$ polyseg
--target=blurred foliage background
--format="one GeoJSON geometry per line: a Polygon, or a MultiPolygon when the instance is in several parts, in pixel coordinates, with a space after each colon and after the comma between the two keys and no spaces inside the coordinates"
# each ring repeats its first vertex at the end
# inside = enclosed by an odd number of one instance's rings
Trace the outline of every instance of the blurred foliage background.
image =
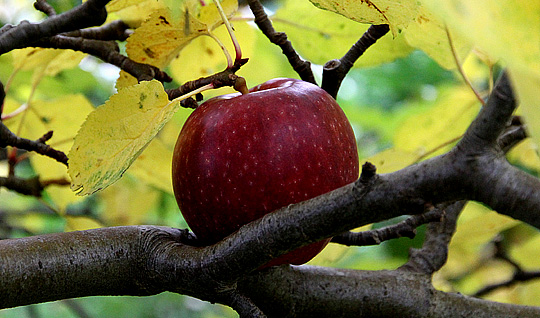
{"type": "MultiPolygon", "coordinates": [[[[389,34],[379,48],[375,45],[350,73],[343,83],[338,98],[355,131],[362,163],[367,160],[373,162],[381,173],[390,172],[450,149],[477,113],[480,104],[455,68],[444,68],[423,52],[415,49],[389,34]],[[372,55],[395,49],[393,57],[375,61],[372,55]]],[[[87,197],[77,197],[66,187],[50,187],[41,199],[26,197],[0,189],[0,239],[105,226],[140,224],[164,225],[183,228],[187,227],[178,210],[170,185],[170,155],[181,127],[191,110],[181,109],[118,183],[103,191],[87,197]]],[[[436,287],[449,291],[473,293],[485,285],[511,277],[513,268],[506,262],[493,258],[494,243],[503,241],[510,255],[526,268],[533,269],[540,267],[537,257],[540,238],[536,230],[495,213],[478,204],[470,203],[463,213],[456,236],[452,242],[448,263],[435,277],[436,287]]],[[[94,108],[101,105],[114,93],[118,69],[91,57],[84,57],[78,67],[63,69],[53,76],[45,76],[36,83],[33,69],[16,69],[16,57],[11,53],[0,56],[0,81],[10,83],[5,113],[29,101],[52,101],[59,107],[65,103],[68,110],[73,100],[58,102],[62,97],[71,94],[82,94],[94,108]]],[[[187,296],[166,293],[149,297],[91,297],[23,307],[0,311],[0,318],[31,317],[237,317],[229,308],[200,301],[187,296]]],[[[264,3],[274,14],[276,30],[285,30],[300,53],[316,62],[312,67],[319,81],[324,60],[341,57],[363,32],[364,26],[332,13],[301,10],[302,16],[295,16],[282,8],[309,5],[316,10],[308,1],[268,1],[264,3]],[[310,25],[311,14],[317,14],[318,25],[310,25]]],[[[386,242],[374,247],[345,247],[331,244],[309,264],[371,270],[396,268],[407,261],[409,248],[421,246],[425,229],[421,226],[415,239],[403,238],[386,242]]],[[[253,25],[247,12],[242,9],[232,20],[245,55],[251,61],[237,73],[246,78],[250,87],[275,77],[297,77],[278,48],[272,45],[253,25]]],[[[167,70],[176,80],[166,87],[175,87],[184,82],[224,69],[225,60],[216,45],[209,37],[200,37],[187,47],[167,70]]],[[[486,297],[494,300],[540,306],[540,284],[532,281],[521,285],[497,290],[486,297]]],[[[482,61],[481,56],[472,51],[463,62],[465,72],[475,87],[485,95],[492,84],[490,75],[498,70],[482,61]]],[[[37,21],[44,16],[32,9],[32,1],[0,0],[0,24],[16,24],[23,19],[37,21]]],[[[64,168],[58,163],[30,154],[15,167],[18,176],[31,177],[64,168]]],[[[536,175],[540,166],[534,145],[527,140],[508,155],[514,163],[536,175]]],[[[49,118],[38,110],[34,112],[44,125],[54,130],[65,123],[61,119],[49,118]]],[[[75,0],[50,0],[57,12],[63,12],[80,3],[75,0]]],[[[0,149],[0,175],[7,174],[6,151],[0,149]]],[[[359,229],[378,228],[403,220],[399,218],[359,229]]],[[[203,94],[205,98],[230,92],[229,87],[203,94]]],[[[215,34],[229,45],[224,27],[219,27],[215,34]]],[[[64,139],[74,136],[59,136],[54,145],[62,146],[64,139]]],[[[12,126],[23,124],[13,119],[12,126]]]]}

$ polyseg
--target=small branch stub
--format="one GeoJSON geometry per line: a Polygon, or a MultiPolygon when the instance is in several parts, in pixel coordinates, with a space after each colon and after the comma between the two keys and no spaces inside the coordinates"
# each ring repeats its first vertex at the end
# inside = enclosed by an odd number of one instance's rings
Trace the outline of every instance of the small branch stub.
{"type": "Polygon", "coordinates": [[[365,162],[362,167],[362,171],[360,177],[360,182],[363,183],[367,183],[371,180],[373,179],[373,178],[376,174],[376,166],[369,162],[365,162]]]}

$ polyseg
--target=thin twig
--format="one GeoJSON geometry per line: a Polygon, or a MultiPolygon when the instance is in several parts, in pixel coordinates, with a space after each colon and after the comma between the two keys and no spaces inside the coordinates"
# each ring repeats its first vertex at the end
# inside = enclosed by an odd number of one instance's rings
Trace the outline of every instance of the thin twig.
{"type": "Polygon", "coordinates": [[[323,72],[323,78],[321,87],[336,99],[341,83],[346,75],[360,56],[380,38],[389,32],[389,26],[385,24],[380,25],[371,25],[368,29],[362,36],[349,50],[342,58],[329,61],[324,65],[323,72]]]}
{"type": "Polygon", "coordinates": [[[248,4],[255,17],[255,22],[264,35],[273,43],[279,46],[293,68],[299,75],[302,80],[315,84],[316,82],[311,69],[311,63],[301,59],[294,49],[291,43],[284,32],[276,32],[271,23],[261,4],[258,0],[247,0],[248,4]]]}
{"type": "Polygon", "coordinates": [[[443,214],[443,210],[435,210],[422,214],[411,216],[404,220],[396,224],[378,229],[360,232],[347,232],[337,236],[333,237],[331,242],[351,246],[362,246],[377,245],[385,241],[402,237],[414,238],[416,235],[416,228],[423,224],[438,221],[440,221],[443,214]]]}
{"type": "Polygon", "coordinates": [[[55,10],[46,0],[36,0],[34,4],[34,8],[44,13],[48,16],[52,16],[56,15],[56,11],[55,10]]]}
{"type": "Polygon", "coordinates": [[[37,140],[32,140],[19,137],[12,132],[0,121],[0,147],[4,147],[9,146],[17,148],[35,152],[39,154],[47,156],[54,159],[59,162],[68,165],[68,159],[65,153],[61,151],[55,149],[45,143],[44,140],[49,140],[52,136],[52,132],[48,132],[42,137],[37,140]]]}

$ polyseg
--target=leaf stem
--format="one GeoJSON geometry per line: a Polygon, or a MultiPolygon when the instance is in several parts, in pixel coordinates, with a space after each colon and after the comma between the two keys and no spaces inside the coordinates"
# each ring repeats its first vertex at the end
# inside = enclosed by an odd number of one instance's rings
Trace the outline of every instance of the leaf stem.
{"type": "Polygon", "coordinates": [[[203,92],[204,91],[209,90],[214,88],[214,84],[210,83],[190,92],[180,96],[173,99],[170,103],[176,102],[180,102],[180,101],[203,92]]]}
{"type": "Polygon", "coordinates": [[[456,64],[458,70],[465,82],[471,89],[477,98],[481,103],[483,105],[485,105],[485,102],[479,93],[474,87],[465,73],[456,51],[454,44],[449,31],[448,27],[446,26],[445,28],[451,51],[456,64]]]}
{"type": "Polygon", "coordinates": [[[227,61],[227,67],[228,69],[232,68],[233,64],[232,58],[228,50],[224,45],[219,39],[219,38],[214,35],[210,30],[207,34],[210,37],[219,45],[226,57],[227,61]]]}
{"type": "MultiPolygon", "coordinates": [[[[240,46],[238,41],[234,33],[234,32],[233,28],[225,14],[225,13],[221,5],[219,0],[214,0],[214,4],[215,3],[219,13],[225,25],[233,43],[236,52],[235,61],[242,59],[242,54],[240,46]]],[[[232,64],[228,64],[229,69],[231,66],[232,68],[232,64]]]]}

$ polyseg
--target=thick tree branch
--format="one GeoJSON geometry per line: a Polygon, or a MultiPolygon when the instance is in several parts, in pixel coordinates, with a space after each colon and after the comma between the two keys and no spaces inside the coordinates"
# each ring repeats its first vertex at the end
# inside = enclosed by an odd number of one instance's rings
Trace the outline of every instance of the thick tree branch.
{"type": "Polygon", "coordinates": [[[270,317],[307,317],[311,318],[344,317],[372,318],[379,317],[427,318],[436,317],[440,318],[467,317],[483,318],[538,317],[540,308],[505,304],[476,299],[459,294],[441,292],[434,289],[426,276],[411,272],[398,270],[390,271],[359,271],[313,267],[308,266],[294,267],[282,266],[253,274],[239,282],[239,289],[254,296],[255,303],[270,317]]]}
{"type": "Polygon", "coordinates": [[[323,78],[321,87],[336,99],[341,84],[346,75],[360,56],[372,45],[383,36],[389,32],[389,26],[385,24],[381,25],[371,25],[368,29],[362,36],[349,50],[342,58],[329,61],[323,66],[323,78]]]}
{"type": "Polygon", "coordinates": [[[205,270],[206,265],[204,248],[193,248],[178,243],[182,232],[175,229],[139,226],[110,228],[56,234],[13,240],[0,240],[0,304],[2,308],[56,299],[94,295],[149,295],[169,290],[235,306],[244,312],[252,312],[262,317],[254,304],[270,317],[389,317],[443,317],[470,316],[473,311],[480,317],[537,317],[540,313],[540,308],[495,303],[433,290],[428,276],[409,271],[359,271],[303,266],[299,267],[281,266],[243,276],[236,284],[214,284],[212,292],[207,291],[208,281],[201,285],[201,281],[209,278],[205,270]],[[182,251],[175,260],[163,259],[162,254],[166,249],[182,251]],[[171,268],[163,268],[160,263],[170,261],[171,268]],[[250,295],[248,300],[243,295],[250,295]]]}
{"type": "Polygon", "coordinates": [[[272,43],[277,45],[281,48],[283,53],[288,59],[290,64],[299,75],[302,80],[315,84],[316,82],[312,72],[310,62],[301,59],[294,49],[286,34],[282,32],[276,32],[264,10],[264,8],[258,0],[247,0],[248,4],[255,17],[255,22],[259,28],[272,43]]]}

